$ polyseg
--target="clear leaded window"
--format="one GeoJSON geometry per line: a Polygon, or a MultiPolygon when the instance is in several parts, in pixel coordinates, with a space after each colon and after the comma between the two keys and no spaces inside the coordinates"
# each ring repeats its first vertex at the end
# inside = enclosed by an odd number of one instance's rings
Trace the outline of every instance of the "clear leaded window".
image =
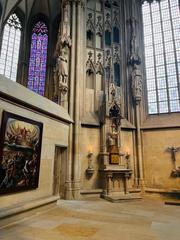
{"type": "Polygon", "coordinates": [[[161,1],[145,1],[142,6],[144,33],[145,55],[146,75],[147,83],[148,105],[148,110],[149,114],[153,114],[173,112],[180,112],[180,27],[179,4],[179,0],[163,0],[161,1]]]}
{"type": "Polygon", "coordinates": [[[3,34],[1,50],[0,59],[0,74],[1,74],[14,81],[16,81],[18,65],[19,53],[21,36],[21,32],[22,26],[20,21],[17,15],[15,13],[11,15],[10,16],[6,23],[4,27],[3,34]]]}
{"type": "Polygon", "coordinates": [[[48,29],[45,23],[41,21],[38,21],[34,26],[34,27],[32,31],[31,42],[31,47],[29,63],[28,82],[28,88],[37,93],[43,96],[44,96],[45,90],[46,69],[47,56],[48,38],[48,29]]]}

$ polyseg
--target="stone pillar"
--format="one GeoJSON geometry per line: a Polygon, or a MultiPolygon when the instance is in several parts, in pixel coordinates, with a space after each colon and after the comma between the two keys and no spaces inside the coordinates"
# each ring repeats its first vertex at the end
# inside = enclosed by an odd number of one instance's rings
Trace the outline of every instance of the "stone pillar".
{"type": "MultiPolygon", "coordinates": [[[[74,82],[75,76],[75,72],[74,65],[75,67],[75,63],[76,39],[76,15],[77,17],[76,10],[76,4],[74,1],[72,4],[72,16],[71,20],[72,30],[71,34],[72,38],[71,54],[70,71],[70,80],[69,85],[70,89],[69,96],[69,109],[68,109],[70,117],[73,119],[74,119],[74,108],[75,94],[74,96],[75,86],[74,82]]],[[[71,123],[69,129],[69,146],[68,151],[67,168],[66,187],[66,191],[65,196],[66,194],[66,199],[70,200],[73,199],[73,195],[72,191],[73,185],[72,187],[73,173],[73,152],[74,130],[74,124],[71,123]]]]}
{"type": "Polygon", "coordinates": [[[138,177],[139,184],[142,190],[143,190],[144,186],[143,167],[142,151],[141,128],[141,109],[142,87],[142,74],[141,57],[142,53],[139,46],[141,45],[141,43],[140,38],[141,40],[140,23],[141,19],[140,12],[140,0],[139,2],[134,0],[129,0],[128,2],[129,6],[128,19],[127,18],[128,30],[128,34],[127,38],[129,42],[128,53],[128,69],[131,82],[132,98],[132,104],[134,104],[134,110],[136,130],[134,144],[136,145],[137,163],[137,170],[138,176],[135,176],[136,179],[138,177]]]}
{"type": "Polygon", "coordinates": [[[144,181],[143,170],[143,166],[142,149],[142,142],[141,137],[140,120],[140,103],[136,104],[136,123],[137,133],[136,137],[137,141],[137,155],[138,159],[139,175],[139,184],[142,190],[144,189],[144,181]]]}
{"type": "Polygon", "coordinates": [[[75,91],[74,100],[75,104],[74,111],[74,140],[73,144],[74,148],[73,177],[74,177],[73,182],[73,195],[74,199],[76,199],[80,198],[80,159],[79,148],[80,128],[80,82],[83,78],[83,71],[85,71],[81,67],[83,64],[83,40],[84,34],[82,30],[83,28],[84,20],[83,15],[84,9],[82,3],[82,1],[79,1],[75,0],[76,4],[77,11],[76,16],[77,16],[76,23],[76,52],[75,73],[75,91]]]}

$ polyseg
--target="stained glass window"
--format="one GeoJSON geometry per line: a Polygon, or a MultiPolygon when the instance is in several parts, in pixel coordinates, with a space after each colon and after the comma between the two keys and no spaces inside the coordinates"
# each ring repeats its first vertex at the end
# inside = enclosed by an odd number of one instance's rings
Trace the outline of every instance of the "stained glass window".
{"type": "Polygon", "coordinates": [[[10,16],[6,23],[4,27],[3,34],[1,50],[0,59],[0,74],[1,74],[14,81],[16,81],[17,72],[19,55],[20,44],[21,36],[21,32],[22,26],[20,21],[17,15],[15,13],[11,15],[10,16]]]}
{"type": "Polygon", "coordinates": [[[43,96],[44,96],[45,90],[46,69],[47,56],[48,38],[48,29],[45,23],[41,21],[38,21],[34,26],[34,27],[32,31],[31,42],[31,47],[29,63],[28,82],[28,88],[37,93],[43,96]]]}
{"type": "Polygon", "coordinates": [[[146,76],[147,81],[148,103],[148,108],[149,114],[165,113],[172,112],[180,112],[180,25],[179,4],[179,0],[165,0],[161,1],[149,1],[149,4],[146,0],[142,6],[144,33],[145,54],[146,76]]]}

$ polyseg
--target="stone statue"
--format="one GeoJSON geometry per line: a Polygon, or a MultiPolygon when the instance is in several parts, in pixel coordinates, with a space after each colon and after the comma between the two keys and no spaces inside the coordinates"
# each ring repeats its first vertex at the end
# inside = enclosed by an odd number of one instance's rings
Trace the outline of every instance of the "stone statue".
{"type": "Polygon", "coordinates": [[[138,66],[138,65],[135,64],[132,72],[132,92],[133,96],[136,101],[140,101],[142,97],[142,75],[140,70],[138,66]]]}
{"type": "Polygon", "coordinates": [[[134,66],[135,64],[137,65],[141,64],[141,59],[139,55],[139,48],[137,44],[136,27],[136,23],[137,25],[136,19],[132,18],[131,18],[129,22],[130,22],[130,29],[131,33],[130,34],[131,36],[130,41],[130,45],[129,60],[128,59],[130,65],[134,66]]]}
{"type": "Polygon", "coordinates": [[[115,139],[112,133],[111,135],[110,132],[107,139],[108,143],[108,146],[111,147],[116,145],[115,139]]]}
{"type": "Polygon", "coordinates": [[[63,47],[60,52],[60,54],[57,59],[55,71],[54,76],[55,94],[57,96],[59,96],[59,91],[64,95],[67,93],[68,89],[68,62],[66,50],[63,47]]]}
{"type": "Polygon", "coordinates": [[[109,105],[111,105],[114,101],[116,93],[116,89],[114,83],[111,83],[109,87],[109,105]]]}

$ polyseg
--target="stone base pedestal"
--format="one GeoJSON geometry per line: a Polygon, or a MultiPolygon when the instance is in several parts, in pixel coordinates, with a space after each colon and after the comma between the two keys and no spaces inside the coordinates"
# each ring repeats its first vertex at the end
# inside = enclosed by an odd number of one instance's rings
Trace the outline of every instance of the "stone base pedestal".
{"type": "Polygon", "coordinates": [[[101,198],[102,198],[111,202],[116,203],[126,201],[135,200],[142,199],[141,195],[138,193],[127,193],[129,194],[117,193],[119,194],[115,194],[107,195],[101,194],[101,198]]]}
{"type": "Polygon", "coordinates": [[[112,166],[108,165],[105,169],[100,170],[102,176],[103,182],[103,192],[101,195],[101,197],[109,201],[113,202],[117,202],[125,200],[128,200],[141,199],[141,197],[139,193],[130,193],[129,180],[131,176],[132,172],[132,170],[130,169],[120,168],[120,166],[112,166]]]}

